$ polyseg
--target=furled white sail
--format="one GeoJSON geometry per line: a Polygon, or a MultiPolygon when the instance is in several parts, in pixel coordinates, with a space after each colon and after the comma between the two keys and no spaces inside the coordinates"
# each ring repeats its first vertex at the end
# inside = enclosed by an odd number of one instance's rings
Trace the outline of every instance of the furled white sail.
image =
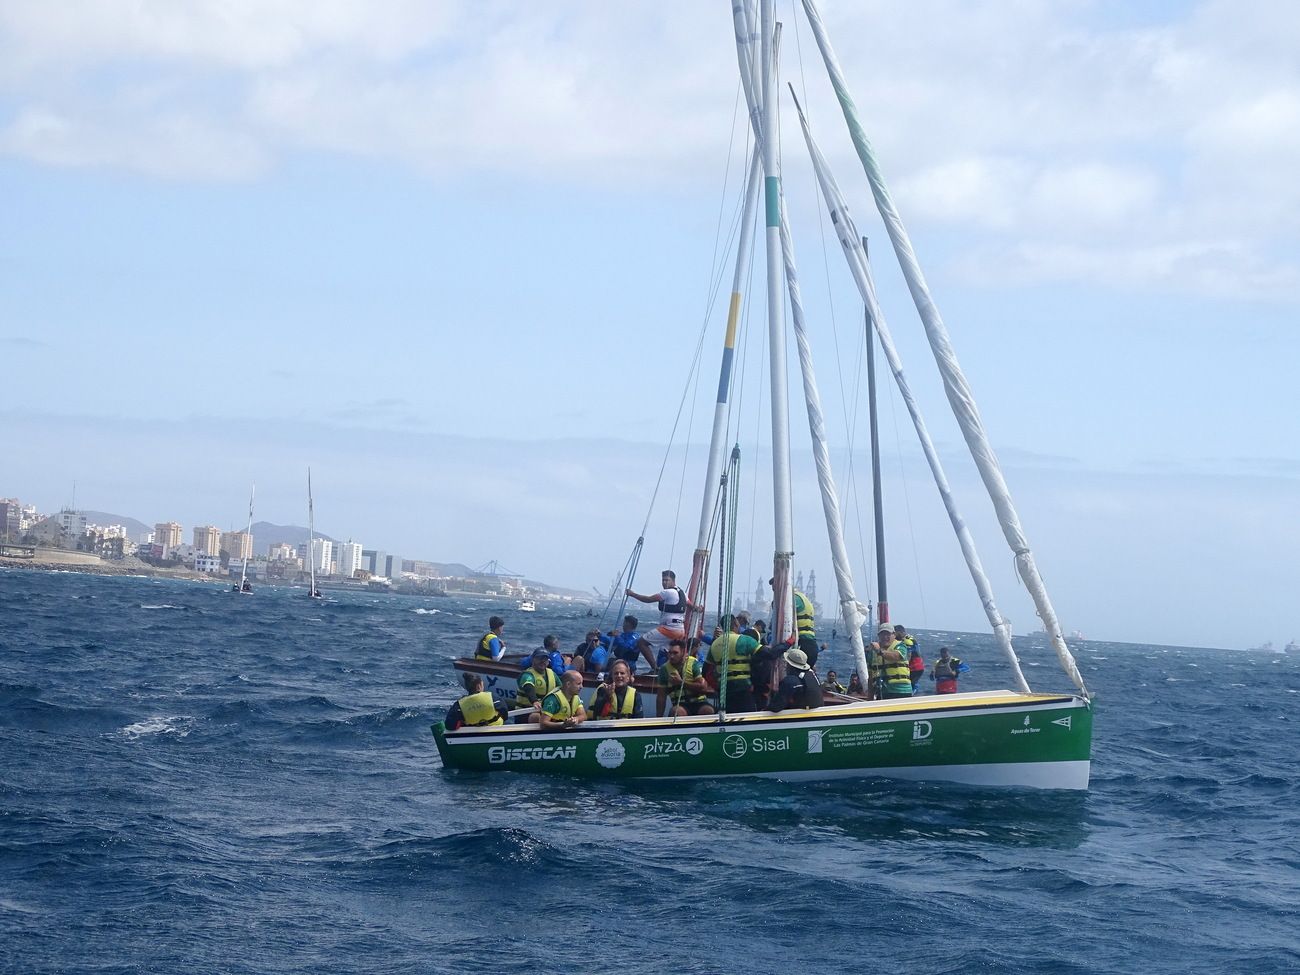
{"type": "MultiPolygon", "coordinates": [[[[855,594],[848,553],[844,543],[839,502],[831,465],[819,392],[814,372],[810,342],[805,324],[793,248],[783,199],[777,186],[777,214],[771,213],[772,200],[768,201],[769,229],[773,218],[777,218],[782,262],[799,356],[813,452],[836,579],[841,612],[860,674],[866,674],[868,669],[862,637],[863,609],[855,594]]],[[[746,72],[747,66],[752,68],[750,22],[746,3],[733,4],[738,57],[747,104],[756,139],[761,139],[765,127],[773,124],[773,114],[755,103],[757,85],[746,72]]],[[[780,604],[793,599],[793,589],[778,578],[774,583],[774,597],[780,604]]],[[[776,98],[775,83],[763,87],[765,98],[776,98]]]]}
{"type": "Polygon", "coordinates": [[[1011,667],[1018,686],[1024,693],[1030,690],[1010,641],[1010,628],[996,606],[992,589],[975,546],[973,538],[959,511],[941,462],[903,369],[900,356],[878,302],[874,282],[861,240],[838,185],[812,135],[805,116],[796,98],[795,103],[818,182],[851,271],[915,429],[924,455],[957,538],[970,574],[996,638],[1011,667]]]}
{"type": "Polygon", "coordinates": [[[1030,549],[968,383],[958,363],[945,325],[930,293],[908,235],[887,188],[828,37],[815,0],[801,0],[854,143],[867,176],[876,203],[918,311],[943,381],[948,400],[994,507],[1006,541],[1014,555],[1017,569],[1030,595],[1064,669],[1084,697],[1088,692],[1062,633],[1061,627],[1030,549]]]}
{"type": "Polygon", "coordinates": [[[859,674],[869,673],[861,628],[865,620],[864,608],[856,597],[848,553],[844,541],[838,494],[833,476],[822,408],[813,366],[811,348],[805,324],[793,249],[783,199],[781,213],[781,235],[788,293],[791,305],[791,314],[799,356],[813,453],[826,523],[842,616],[859,674]]]}

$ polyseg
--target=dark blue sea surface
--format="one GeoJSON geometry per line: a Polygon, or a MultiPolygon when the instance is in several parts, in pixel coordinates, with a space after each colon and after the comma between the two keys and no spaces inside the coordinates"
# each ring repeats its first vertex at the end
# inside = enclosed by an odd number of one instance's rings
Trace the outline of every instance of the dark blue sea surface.
{"type": "MultiPolygon", "coordinates": [[[[212,584],[0,569],[0,971],[17,973],[494,972],[1285,973],[1300,972],[1300,791],[1298,780],[1300,661],[1287,655],[1081,642],[1078,659],[1096,699],[1092,789],[1083,795],[871,780],[795,786],[766,780],[628,785],[442,771],[429,730],[457,694],[450,658],[470,650],[490,613],[506,610],[508,643],[522,649],[554,631],[573,646],[591,622],[578,607],[517,614],[508,603],[335,593],[322,605],[300,590],[262,588],[249,599],[212,584]]],[[[920,632],[927,659],[945,641],[973,664],[967,689],[1010,685],[989,637],[920,632]]],[[[1022,648],[1036,690],[1069,689],[1053,658],[1031,639],[1022,648]]],[[[844,678],[852,667],[842,646],[832,661],[844,678]]]]}

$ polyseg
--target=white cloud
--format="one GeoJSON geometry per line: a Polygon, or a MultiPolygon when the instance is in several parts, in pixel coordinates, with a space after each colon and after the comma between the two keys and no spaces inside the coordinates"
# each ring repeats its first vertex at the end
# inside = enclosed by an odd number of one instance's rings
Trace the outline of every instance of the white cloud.
{"type": "Polygon", "coordinates": [[[6,130],[0,131],[0,152],[7,152],[43,163],[62,166],[110,165],[164,178],[219,180],[245,178],[262,172],[268,163],[264,147],[247,133],[224,128],[208,120],[172,111],[139,124],[132,133],[123,132],[109,116],[74,117],[41,107],[24,109],[6,130]]]}
{"type": "MultiPolygon", "coordinates": [[[[88,0],[75,6],[15,0],[0,8],[0,151],[50,165],[119,167],[175,179],[248,179],[301,150],[351,154],[452,179],[486,172],[575,183],[700,185],[701,165],[717,165],[726,149],[737,89],[727,4],[576,1],[563,5],[401,0],[372,5],[350,0],[270,0],[260,3],[88,0]]],[[[1204,240],[1226,240],[1230,266],[1212,291],[1277,295],[1297,274],[1284,250],[1300,229],[1300,105],[1300,9],[1285,3],[1204,3],[1135,25],[1107,21],[1114,11],[1092,2],[974,4],[937,0],[923,5],[826,3],[828,23],[870,131],[906,211],[953,235],[951,250],[975,262],[966,234],[977,233],[983,247],[1019,255],[1020,272],[1042,280],[1077,280],[1205,291],[1204,240]],[[1133,261],[1148,272],[1138,277],[1121,269],[1133,261]]],[[[808,92],[810,114],[824,149],[845,175],[855,168],[808,29],[785,11],[784,73],[808,92]]]]}
{"type": "Polygon", "coordinates": [[[82,0],[74,6],[33,0],[11,0],[0,9],[0,30],[7,56],[4,76],[32,79],[58,72],[78,73],[105,65],[146,62],[178,66],[253,71],[281,67],[331,51],[345,58],[391,63],[446,37],[452,25],[481,23],[467,5],[453,0],[389,0],[375,5],[349,0],[261,0],[255,3],[230,3],[225,0],[188,0],[182,4],[161,0],[82,0]]]}
{"type": "Polygon", "coordinates": [[[1152,289],[1180,290],[1211,297],[1241,299],[1294,299],[1300,291],[1300,267],[1263,254],[1249,242],[1228,240],[1188,240],[1165,243],[1096,246],[1039,238],[972,252],[959,260],[957,268],[965,279],[973,281],[1025,284],[1070,281],[1135,290],[1152,289]]]}
{"type": "Polygon", "coordinates": [[[970,222],[989,229],[1019,232],[1063,228],[1080,232],[1131,226],[1135,220],[1147,220],[1160,188],[1157,176],[1138,167],[1093,163],[1054,165],[1004,157],[966,157],[924,169],[914,177],[898,181],[898,196],[908,204],[909,211],[929,219],[951,222],[970,222]]]}

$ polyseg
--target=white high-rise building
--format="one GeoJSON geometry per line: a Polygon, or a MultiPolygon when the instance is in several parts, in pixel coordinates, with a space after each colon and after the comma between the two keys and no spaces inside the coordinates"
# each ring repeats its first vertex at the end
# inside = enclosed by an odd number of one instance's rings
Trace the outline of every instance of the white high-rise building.
{"type": "Polygon", "coordinates": [[[313,540],[310,554],[311,562],[315,566],[317,574],[329,575],[334,558],[334,542],[318,538],[313,540]]]}
{"type": "Polygon", "coordinates": [[[69,537],[78,538],[86,532],[87,524],[87,519],[84,513],[64,508],[56,517],[57,522],[69,537]]]}
{"type": "Polygon", "coordinates": [[[364,547],[359,543],[349,541],[339,545],[335,555],[336,565],[336,573],[347,580],[354,577],[355,572],[363,567],[362,552],[364,547]]]}

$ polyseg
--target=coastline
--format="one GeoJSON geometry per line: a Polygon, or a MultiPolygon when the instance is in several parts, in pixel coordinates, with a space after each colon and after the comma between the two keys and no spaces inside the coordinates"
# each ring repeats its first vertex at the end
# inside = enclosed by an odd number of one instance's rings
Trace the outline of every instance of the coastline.
{"type": "Polygon", "coordinates": [[[33,559],[0,557],[0,568],[26,569],[36,571],[72,572],[97,575],[158,577],[200,581],[224,581],[224,577],[183,568],[172,569],[152,566],[142,563],[134,565],[120,565],[106,562],[102,560],[92,561],[50,559],[39,557],[33,559]]]}

